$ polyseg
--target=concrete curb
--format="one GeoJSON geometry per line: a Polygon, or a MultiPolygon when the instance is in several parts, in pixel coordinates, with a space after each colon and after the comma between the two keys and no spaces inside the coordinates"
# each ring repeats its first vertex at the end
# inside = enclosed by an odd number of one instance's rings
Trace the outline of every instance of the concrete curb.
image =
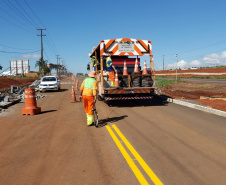
{"type": "Polygon", "coordinates": [[[177,104],[188,107],[199,110],[210,113],[221,116],[226,117],[226,112],[211,108],[195,104],[189,103],[190,102],[185,102],[180,100],[169,98],[167,98],[167,100],[168,102],[177,104]]]}

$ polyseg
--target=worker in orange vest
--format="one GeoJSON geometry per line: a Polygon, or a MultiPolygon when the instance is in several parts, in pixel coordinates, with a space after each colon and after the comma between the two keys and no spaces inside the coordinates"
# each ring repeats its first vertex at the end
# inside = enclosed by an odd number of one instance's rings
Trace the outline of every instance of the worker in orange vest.
{"type": "Polygon", "coordinates": [[[96,102],[96,98],[97,82],[95,78],[96,74],[96,72],[95,71],[91,71],[88,76],[90,76],[89,77],[85,79],[82,83],[81,87],[80,88],[80,101],[82,98],[84,103],[84,107],[87,117],[87,124],[88,126],[92,125],[93,121],[93,111],[94,105],[96,102]]]}

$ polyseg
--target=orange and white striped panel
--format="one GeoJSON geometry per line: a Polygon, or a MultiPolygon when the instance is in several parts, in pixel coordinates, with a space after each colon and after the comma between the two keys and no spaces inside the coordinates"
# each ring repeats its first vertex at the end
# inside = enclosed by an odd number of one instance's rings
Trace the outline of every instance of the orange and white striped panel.
{"type": "Polygon", "coordinates": [[[151,88],[142,88],[138,89],[128,89],[130,90],[126,89],[112,89],[108,90],[108,94],[137,94],[141,93],[141,94],[145,93],[149,93],[151,92],[151,88]]]}
{"type": "Polygon", "coordinates": [[[115,56],[133,56],[152,55],[152,45],[151,41],[146,40],[142,40],[129,38],[120,38],[118,39],[102,40],[100,44],[100,54],[103,55],[107,55],[109,54],[115,56]]]}

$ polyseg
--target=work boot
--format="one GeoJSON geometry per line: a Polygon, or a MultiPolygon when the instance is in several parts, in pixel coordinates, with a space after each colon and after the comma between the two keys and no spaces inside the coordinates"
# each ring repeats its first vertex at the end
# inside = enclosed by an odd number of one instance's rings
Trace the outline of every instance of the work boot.
{"type": "Polygon", "coordinates": [[[88,122],[88,113],[86,113],[87,119],[87,124],[88,122]]]}
{"type": "Polygon", "coordinates": [[[114,82],[112,80],[111,85],[111,87],[114,87],[114,82]]]}
{"type": "Polygon", "coordinates": [[[92,125],[93,121],[93,115],[88,115],[87,124],[88,126],[92,125]]]}

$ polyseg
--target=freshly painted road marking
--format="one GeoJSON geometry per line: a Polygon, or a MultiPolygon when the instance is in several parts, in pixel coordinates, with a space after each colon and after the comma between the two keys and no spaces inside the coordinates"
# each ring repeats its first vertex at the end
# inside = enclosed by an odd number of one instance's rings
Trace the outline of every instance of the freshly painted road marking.
{"type": "Polygon", "coordinates": [[[125,149],[116,136],[110,127],[111,126],[106,126],[107,129],[114,141],[118,147],[122,154],[126,160],[128,164],[132,170],[136,177],[140,183],[140,184],[144,185],[148,185],[149,184],[144,177],[138,168],[129,155],[125,149]]]}
{"type": "Polygon", "coordinates": [[[133,147],[121,132],[116,126],[117,125],[112,125],[113,129],[114,129],[121,139],[125,144],[130,151],[134,156],[139,163],[151,179],[154,183],[154,184],[159,185],[163,185],[163,184],[151,169],[142,158],[133,147]]]}

